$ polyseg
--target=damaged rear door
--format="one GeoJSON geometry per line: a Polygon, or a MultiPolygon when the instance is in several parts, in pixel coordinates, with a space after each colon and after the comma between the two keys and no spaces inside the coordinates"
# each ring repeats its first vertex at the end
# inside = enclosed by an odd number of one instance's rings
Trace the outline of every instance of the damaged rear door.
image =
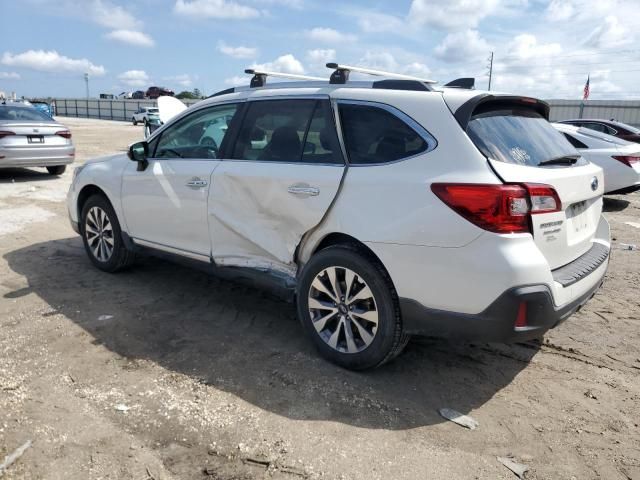
{"type": "Polygon", "coordinates": [[[209,210],[213,258],[218,266],[239,266],[292,272],[295,250],[303,235],[318,224],[330,207],[338,191],[345,167],[337,136],[333,113],[327,96],[314,98],[256,99],[248,102],[244,117],[229,155],[214,172],[209,199],[209,210]]]}

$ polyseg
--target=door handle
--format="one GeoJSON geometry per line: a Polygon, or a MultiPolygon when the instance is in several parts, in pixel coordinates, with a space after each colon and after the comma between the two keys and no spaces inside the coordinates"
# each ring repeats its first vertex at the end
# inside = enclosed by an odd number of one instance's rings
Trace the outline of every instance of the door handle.
{"type": "Polygon", "coordinates": [[[186,183],[186,186],[194,188],[200,188],[204,187],[208,185],[207,181],[196,177],[192,179],[186,183]]]}
{"type": "Polygon", "coordinates": [[[296,184],[297,185],[292,185],[288,187],[288,192],[292,194],[297,195],[315,196],[319,195],[320,191],[317,187],[314,187],[306,185],[302,185],[296,184]]]}

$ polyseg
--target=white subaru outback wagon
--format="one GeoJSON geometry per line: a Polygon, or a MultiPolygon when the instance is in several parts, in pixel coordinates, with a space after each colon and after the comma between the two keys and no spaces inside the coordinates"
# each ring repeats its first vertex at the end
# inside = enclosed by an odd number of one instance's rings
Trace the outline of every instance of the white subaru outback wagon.
{"type": "Polygon", "coordinates": [[[76,169],[67,202],[72,226],[82,236],[90,261],[101,270],[115,272],[131,265],[136,251],[149,250],[197,262],[219,275],[248,279],[292,294],[302,325],[323,356],[344,367],[361,370],[379,365],[399,354],[412,335],[436,336],[459,340],[511,342],[535,338],[559,324],[588,301],[602,284],[608,264],[611,232],[602,214],[603,177],[601,169],[583,160],[573,146],[547,122],[549,106],[538,99],[455,88],[440,88],[410,80],[383,80],[368,82],[296,82],[229,89],[191,107],[158,129],[151,137],[130,147],[129,153],[95,159],[76,169]]]}

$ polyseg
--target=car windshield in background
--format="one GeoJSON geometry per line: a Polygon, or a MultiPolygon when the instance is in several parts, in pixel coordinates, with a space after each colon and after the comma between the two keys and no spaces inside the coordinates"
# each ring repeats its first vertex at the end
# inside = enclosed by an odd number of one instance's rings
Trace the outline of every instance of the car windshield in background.
{"type": "Polygon", "coordinates": [[[579,161],[580,155],[576,149],[567,141],[565,137],[552,127],[550,123],[535,111],[523,109],[503,109],[483,113],[472,117],[467,129],[467,133],[479,150],[488,158],[514,164],[532,166],[574,164],[579,161]]]}
{"type": "Polygon", "coordinates": [[[590,129],[586,127],[581,127],[577,130],[580,134],[613,144],[620,145],[629,145],[634,143],[620,138],[590,129]]]}
{"type": "Polygon", "coordinates": [[[52,118],[37,109],[32,107],[0,105],[0,121],[24,121],[51,122],[52,118]]]}

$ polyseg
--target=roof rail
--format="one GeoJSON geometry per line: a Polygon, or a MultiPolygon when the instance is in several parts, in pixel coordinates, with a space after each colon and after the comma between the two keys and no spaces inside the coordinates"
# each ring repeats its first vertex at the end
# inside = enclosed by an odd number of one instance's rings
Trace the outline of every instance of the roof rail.
{"type": "Polygon", "coordinates": [[[428,84],[438,83],[436,81],[403,74],[372,69],[335,63],[327,63],[326,68],[335,69],[330,78],[330,84],[345,84],[349,77],[350,72],[354,72],[377,76],[387,77],[391,79],[416,81],[428,84]]]}
{"type": "Polygon", "coordinates": [[[245,69],[245,73],[254,75],[251,80],[250,87],[253,88],[261,87],[265,86],[266,82],[268,76],[280,78],[284,78],[298,80],[326,81],[326,79],[324,78],[293,74],[280,72],[276,72],[256,69],[245,69]]]}

